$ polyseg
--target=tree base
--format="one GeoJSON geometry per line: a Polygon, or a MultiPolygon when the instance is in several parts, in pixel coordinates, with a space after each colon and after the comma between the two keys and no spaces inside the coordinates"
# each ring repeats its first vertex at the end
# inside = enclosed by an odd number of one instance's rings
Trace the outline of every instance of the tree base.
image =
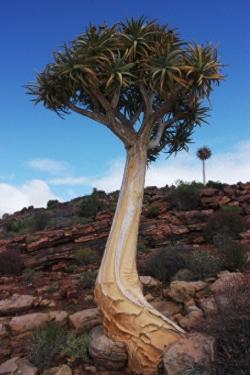
{"type": "Polygon", "coordinates": [[[119,289],[112,283],[97,283],[95,290],[95,298],[98,306],[102,314],[104,328],[108,336],[115,341],[125,342],[127,346],[129,359],[128,366],[132,373],[139,375],[153,375],[157,374],[158,367],[162,357],[163,351],[170,345],[182,337],[183,330],[170,320],[169,320],[152,307],[144,298],[141,293],[140,299],[141,303],[143,298],[145,304],[136,303],[124,297],[119,289]]]}

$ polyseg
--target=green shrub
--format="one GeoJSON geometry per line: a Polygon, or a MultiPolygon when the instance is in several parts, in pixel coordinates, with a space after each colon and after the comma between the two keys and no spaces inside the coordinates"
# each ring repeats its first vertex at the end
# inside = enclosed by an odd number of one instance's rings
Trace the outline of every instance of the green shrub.
{"type": "Polygon", "coordinates": [[[216,276],[219,271],[220,271],[222,267],[222,263],[220,258],[210,254],[206,251],[202,251],[196,252],[195,251],[190,254],[184,256],[185,263],[185,267],[191,271],[197,280],[202,280],[207,278],[216,276]]]}
{"type": "Polygon", "coordinates": [[[221,211],[226,212],[238,213],[238,215],[241,211],[241,208],[238,206],[226,205],[222,205],[220,208],[221,211]]]}
{"type": "Polygon", "coordinates": [[[20,275],[24,267],[24,264],[21,256],[19,252],[14,250],[7,250],[0,253],[0,276],[3,275],[20,275]]]}
{"type": "Polygon", "coordinates": [[[150,252],[150,248],[146,241],[139,237],[138,240],[137,249],[138,247],[138,252],[141,253],[146,253],[150,252]]]}
{"type": "Polygon", "coordinates": [[[218,181],[213,181],[209,180],[206,185],[207,188],[212,188],[220,190],[224,190],[223,189],[225,185],[225,184],[218,181]]]}
{"type": "Polygon", "coordinates": [[[79,281],[82,287],[85,288],[92,288],[94,287],[97,275],[97,271],[93,271],[89,270],[89,271],[84,272],[79,275],[79,281]]]}
{"type": "Polygon", "coordinates": [[[54,322],[50,322],[46,327],[37,329],[33,332],[30,345],[29,356],[30,361],[41,371],[53,365],[56,355],[60,353],[63,348],[63,345],[65,341],[65,333],[63,328],[54,322]]]}
{"type": "Polygon", "coordinates": [[[159,215],[160,211],[160,207],[155,205],[156,206],[151,206],[147,211],[145,215],[148,218],[155,218],[159,215]]]}
{"type": "Polygon", "coordinates": [[[98,191],[94,189],[91,195],[83,197],[79,205],[78,214],[80,217],[93,218],[94,218],[99,211],[104,210],[106,209],[107,205],[105,201],[103,199],[103,194],[100,194],[99,191],[98,191]]]}
{"type": "Polygon", "coordinates": [[[78,336],[74,332],[70,332],[67,337],[62,353],[63,354],[68,357],[69,357],[71,361],[77,363],[81,362],[88,363],[90,359],[89,356],[89,350],[88,352],[90,338],[88,334],[86,333],[83,334],[78,336]]]}
{"type": "Polygon", "coordinates": [[[181,255],[180,254],[179,249],[173,246],[165,249],[155,250],[154,254],[148,259],[144,267],[143,272],[147,275],[152,276],[159,280],[163,282],[169,282],[179,269],[184,268],[185,264],[181,255]]]}
{"type": "Polygon", "coordinates": [[[242,218],[239,213],[230,211],[220,210],[212,215],[209,219],[206,227],[204,231],[204,237],[208,243],[218,244],[218,238],[227,237],[227,238],[236,239],[238,238],[240,233],[244,231],[245,227],[244,222],[242,218]]]}
{"type": "Polygon", "coordinates": [[[59,202],[58,200],[49,200],[47,203],[47,209],[51,209],[57,207],[59,202]]]}
{"type": "Polygon", "coordinates": [[[177,185],[176,187],[171,187],[169,192],[168,195],[168,199],[176,209],[181,210],[193,210],[198,208],[200,204],[200,195],[201,191],[204,187],[202,183],[193,182],[191,183],[186,183],[182,181],[180,181],[177,185]]]}
{"type": "Polygon", "coordinates": [[[65,272],[71,274],[69,273],[74,273],[76,271],[77,267],[75,264],[71,264],[67,266],[65,270],[65,272]]]}
{"type": "Polygon", "coordinates": [[[246,265],[247,261],[247,249],[242,245],[233,241],[229,241],[225,243],[224,244],[220,250],[222,251],[222,256],[223,264],[224,268],[230,271],[238,271],[240,270],[246,265]]]}
{"type": "Polygon", "coordinates": [[[80,265],[85,265],[96,264],[100,258],[100,257],[97,251],[93,249],[89,248],[85,247],[87,248],[82,248],[77,251],[76,254],[75,258],[76,262],[80,265]]]}
{"type": "Polygon", "coordinates": [[[6,228],[8,232],[19,233],[25,233],[31,230],[32,226],[32,223],[30,219],[28,218],[26,219],[22,219],[10,221],[7,225],[6,228]]]}
{"type": "Polygon", "coordinates": [[[46,226],[48,221],[48,217],[46,213],[42,211],[35,213],[35,214],[32,219],[32,226],[33,230],[38,231],[45,229],[46,226]]]}
{"type": "Polygon", "coordinates": [[[48,217],[46,213],[42,211],[40,212],[35,212],[33,215],[23,219],[14,220],[8,223],[7,227],[7,231],[10,232],[17,233],[21,233],[25,234],[30,232],[33,231],[39,231],[45,229],[46,226],[48,222],[48,217]]]}

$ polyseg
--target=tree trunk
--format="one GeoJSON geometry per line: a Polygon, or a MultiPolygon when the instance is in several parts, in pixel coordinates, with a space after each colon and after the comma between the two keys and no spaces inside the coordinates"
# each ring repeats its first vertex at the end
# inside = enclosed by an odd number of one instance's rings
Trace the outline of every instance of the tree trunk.
{"type": "Polygon", "coordinates": [[[180,338],[184,331],[176,324],[154,309],[145,299],[142,292],[142,287],[137,273],[136,260],[138,230],[143,198],[147,153],[144,147],[137,143],[127,152],[127,160],[120,194],[113,222],[95,287],[95,298],[102,315],[104,327],[109,337],[117,341],[122,341],[126,343],[129,355],[129,369],[136,374],[151,375],[157,373],[157,368],[162,356],[163,349],[180,338]]]}
{"type": "Polygon", "coordinates": [[[205,186],[206,182],[205,169],[205,160],[202,160],[202,165],[203,179],[203,183],[205,186]]]}

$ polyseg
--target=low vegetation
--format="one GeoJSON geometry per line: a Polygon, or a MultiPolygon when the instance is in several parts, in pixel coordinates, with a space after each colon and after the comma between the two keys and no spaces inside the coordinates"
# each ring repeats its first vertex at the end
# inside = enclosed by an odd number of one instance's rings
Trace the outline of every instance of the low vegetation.
{"type": "Polygon", "coordinates": [[[184,181],[179,181],[177,185],[171,187],[168,193],[168,199],[175,208],[179,210],[193,210],[198,208],[200,204],[200,194],[202,190],[204,187],[202,183],[198,183],[194,181],[190,183],[182,182],[184,181]]]}
{"type": "Polygon", "coordinates": [[[83,197],[79,204],[78,215],[81,217],[91,218],[95,218],[96,214],[100,211],[105,210],[107,207],[106,201],[104,199],[105,195],[106,196],[105,192],[99,191],[95,189],[94,189],[91,195],[90,195],[83,197]]]}
{"type": "Polygon", "coordinates": [[[55,357],[63,350],[63,346],[65,341],[65,333],[63,328],[58,324],[54,322],[50,322],[45,328],[38,328],[33,332],[30,344],[29,357],[30,361],[41,371],[48,368],[54,364],[55,357]]]}
{"type": "Polygon", "coordinates": [[[186,268],[191,271],[194,276],[195,281],[196,280],[203,280],[210,277],[215,277],[219,272],[222,268],[222,261],[219,256],[212,255],[206,251],[194,251],[189,254],[184,256],[185,268],[186,268]]]}
{"type": "Polygon", "coordinates": [[[89,350],[88,352],[90,337],[87,333],[80,334],[82,335],[77,336],[75,332],[70,332],[67,337],[66,342],[65,340],[65,345],[62,351],[62,354],[69,358],[70,362],[74,362],[75,364],[82,363],[80,362],[88,363],[90,359],[89,356],[89,350]]]}
{"type": "Polygon", "coordinates": [[[240,279],[236,279],[228,284],[224,290],[216,298],[218,308],[218,312],[210,316],[206,321],[202,323],[200,330],[214,337],[216,341],[216,347],[214,363],[214,374],[219,375],[237,375],[235,374],[245,375],[249,374],[250,362],[250,281],[249,277],[244,277],[240,279]]]}
{"type": "Polygon", "coordinates": [[[42,211],[40,212],[36,212],[28,217],[23,219],[18,219],[11,221],[6,224],[6,229],[8,233],[19,234],[24,234],[45,229],[48,223],[48,217],[46,213],[42,211]]]}
{"type": "Polygon", "coordinates": [[[229,241],[223,244],[219,250],[221,253],[221,255],[223,263],[223,268],[233,272],[234,271],[240,271],[243,269],[247,262],[247,251],[246,247],[234,241],[229,241]]]}
{"type": "Polygon", "coordinates": [[[87,247],[86,248],[82,248],[77,251],[75,257],[75,261],[80,265],[85,265],[96,264],[100,259],[100,254],[95,250],[91,248],[87,247]]]}
{"type": "Polygon", "coordinates": [[[144,268],[144,274],[152,276],[165,283],[170,281],[171,279],[176,273],[180,269],[185,267],[184,261],[180,253],[180,249],[173,246],[166,248],[154,251],[154,253],[147,261],[144,268]]]}
{"type": "Polygon", "coordinates": [[[152,206],[147,210],[147,211],[145,215],[146,217],[152,219],[150,218],[155,218],[159,215],[160,211],[160,207],[156,205],[152,206]]]}
{"type": "Polygon", "coordinates": [[[94,287],[97,275],[97,271],[87,270],[89,271],[83,272],[79,275],[79,281],[80,285],[84,288],[92,288],[94,287]]]}
{"type": "Polygon", "coordinates": [[[245,225],[244,221],[241,215],[233,209],[226,209],[224,208],[214,213],[211,217],[210,217],[206,227],[204,233],[205,240],[209,243],[216,245],[220,244],[221,239],[224,237],[228,238],[235,239],[239,238],[239,234],[244,231],[245,225]]]}
{"type": "Polygon", "coordinates": [[[39,328],[33,331],[29,349],[29,360],[41,371],[55,365],[55,361],[58,356],[65,356],[71,362],[77,363],[81,362],[88,363],[89,359],[88,349],[89,345],[89,335],[85,333],[78,335],[74,332],[66,332],[64,328],[55,322],[50,322],[47,326],[39,328]]]}

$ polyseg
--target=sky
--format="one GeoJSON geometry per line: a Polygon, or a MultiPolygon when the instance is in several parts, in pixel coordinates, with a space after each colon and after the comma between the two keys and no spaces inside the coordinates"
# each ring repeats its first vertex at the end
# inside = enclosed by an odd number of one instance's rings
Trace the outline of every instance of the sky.
{"type": "Polygon", "coordinates": [[[42,105],[34,106],[25,92],[24,86],[27,82],[34,81],[36,72],[42,70],[47,63],[53,60],[51,53],[73,39],[91,23],[98,24],[105,22],[109,24],[131,17],[145,16],[178,29],[179,34],[186,40],[198,43],[210,42],[217,46],[221,62],[226,65],[223,69],[226,79],[214,92],[211,97],[211,108],[209,123],[196,131],[188,154],[183,152],[168,159],[164,155],[147,170],[146,185],[162,186],[174,183],[179,179],[184,181],[201,180],[201,164],[195,155],[197,148],[206,145],[212,149],[213,154],[207,163],[207,179],[231,183],[250,180],[250,45],[249,40],[250,2],[243,0],[232,1],[168,0],[104,0],[8,0],[0,2],[0,83],[0,218],[3,213],[11,213],[31,204],[36,207],[45,206],[49,199],[58,199],[64,201],[89,193],[95,187],[109,192],[120,188],[125,156],[122,144],[108,129],[90,120],[76,114],[71,114],[62,120],[54,113],[43,108],[42,105]]]}

